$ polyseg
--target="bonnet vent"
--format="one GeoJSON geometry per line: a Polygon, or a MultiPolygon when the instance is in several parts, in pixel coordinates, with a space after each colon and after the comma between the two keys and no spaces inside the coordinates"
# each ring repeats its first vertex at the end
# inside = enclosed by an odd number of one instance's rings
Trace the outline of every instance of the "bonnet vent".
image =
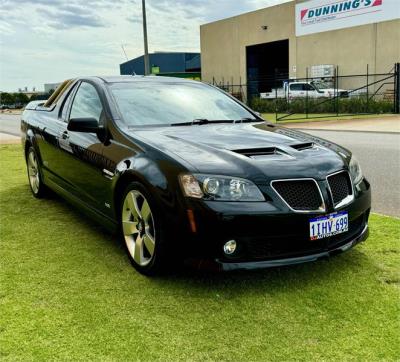
{"type": "Polygon", "coordinates": [[[306,143],[302,143],[293,145],[290,146],[293,148],[299,151],[302,151],[307,149],[311,149],[315,147],[314,143],[310,142],[306,143]]]}
{"type": "Polygon", "coordinates": [[[231,151],[248,157],[252,157],[269,155],[280,154],[279,150],[275,147],[267,147],[269,148],[265,148],[245,149],[233,150],[231,151]]]}

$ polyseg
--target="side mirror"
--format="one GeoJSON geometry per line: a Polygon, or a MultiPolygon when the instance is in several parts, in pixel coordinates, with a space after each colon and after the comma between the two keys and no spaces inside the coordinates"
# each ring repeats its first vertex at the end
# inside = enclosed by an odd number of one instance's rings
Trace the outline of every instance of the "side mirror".
{"type": "Polygon", "coordinates": [[[100,129],[101,128],[99,125],[97,120],[93,118],[72,118],[74,119],[70,119],[66,130],[78,132],[93,133],[97,133],[100,129]]]}

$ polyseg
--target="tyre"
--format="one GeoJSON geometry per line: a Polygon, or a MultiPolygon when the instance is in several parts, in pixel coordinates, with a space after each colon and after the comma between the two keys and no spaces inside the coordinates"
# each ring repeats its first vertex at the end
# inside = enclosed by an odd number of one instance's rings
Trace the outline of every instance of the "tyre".
{"type": "Polygon", "coordinates": [[[167,256],[165,239],[167,235],[163,226],[164,221],[151,195],[141,183],[133,182],[128,185],[123,193],[120,212],[120,216],[121,230],[128,255],[132,264],[136,270],[145,275],[152,275],[159,274],[165,270],[167,256]]]}
{"type": "Polygon", "coordinates": [[[26,156],[26,160],[28,177],[30,188],[34,197],[39,198],[44,198],[47,194],[47,189],[43,182],[40,165],[35,149],[31,146],[28,150],[26,156]]]}

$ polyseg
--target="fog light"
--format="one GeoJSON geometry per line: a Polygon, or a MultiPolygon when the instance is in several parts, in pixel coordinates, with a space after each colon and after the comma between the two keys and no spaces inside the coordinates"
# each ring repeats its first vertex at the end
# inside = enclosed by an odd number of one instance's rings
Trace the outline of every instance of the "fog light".
{"type": "Polygon", "coordinates": [[[236,241],[235,240],[231,240],[227,242],[226,242],[223,247],[224,253],[230,255],[234,253],[236,249],[237,245],[236,241]]]}

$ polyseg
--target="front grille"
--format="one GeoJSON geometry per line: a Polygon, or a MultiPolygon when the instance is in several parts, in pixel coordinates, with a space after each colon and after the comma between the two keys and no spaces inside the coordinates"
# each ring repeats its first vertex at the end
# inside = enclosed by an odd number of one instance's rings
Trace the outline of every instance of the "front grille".
{"type": "Polygon", "coordinates": [[[275,190],[286,203],[293,209],[299,211],[313,211],[321,209],[323,206],[323,201],[317,183],[313,180],[303,179],[305,180],[293,180],[273,181],[272,186],[275,190]]]}
{"type": "Polygon", "coordinates": [[[328,177],[328,181],[332,196],[334,204],[336,205],[350,195],[352,195],[352,187],[349,175],[347,171],[341,172],[328,177]]]}

